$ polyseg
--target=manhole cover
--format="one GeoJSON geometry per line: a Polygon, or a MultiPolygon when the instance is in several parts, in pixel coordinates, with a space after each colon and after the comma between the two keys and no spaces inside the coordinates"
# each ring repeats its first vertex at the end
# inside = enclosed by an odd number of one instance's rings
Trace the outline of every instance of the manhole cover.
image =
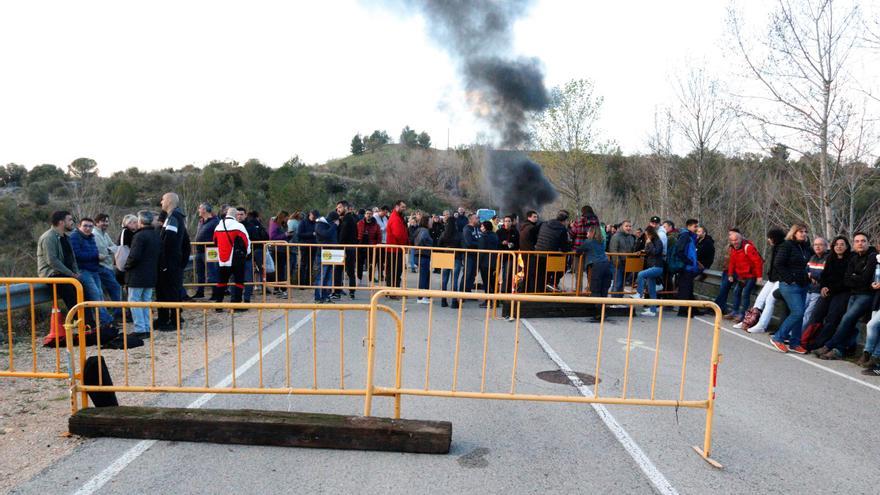
{"type": "MultiPolygon", "coordinates": [[[[535,374],[538,378],[548,382],[556,384],[571,385],[571,382],[566,374],[561,370],[551,370],[547,371],[542,371],[535,374]]],[[[582,381],[584,385],[594,385],[596,382],[595,377],[589,374],[581,372],[574,372],[575,375],[582,381]]]]}

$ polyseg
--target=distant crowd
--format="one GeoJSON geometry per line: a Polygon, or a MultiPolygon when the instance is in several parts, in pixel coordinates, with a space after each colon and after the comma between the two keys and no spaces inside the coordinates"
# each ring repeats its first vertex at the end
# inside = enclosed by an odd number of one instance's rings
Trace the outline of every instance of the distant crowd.
{"type": "MultiPolygon", "coordinates": [[[[405,268],[418,274],[418,288],[429,289],[431,275],[439,272],[442,291],[470,292],[480,287],[487,292],[558,292],[565,273],[547,265],[549,253],[570,253],[565,271],[584,269],[591,295],[656,299],[660,289],[680,300],[694,300],[694,283],[716,260],[715,242],[697,219],[686,219],[683,229],[654,215],[643,228],[634,229],[630,219],[605,225],[590,206],[584,206],[576,218],[564,209],[544,221],[536,211],[483,218],[462,208],[437,214],[417,212],[408,215],[406,202],[359,210],[343,199],[329,213],[279,211],[265,226],[259,212],[225,204],[216,209],[208,202],[199,205],[197,230],[192,244],[177,193],[163,195],[160,212],[143,211],[123,217],[119,237],[109,235],[110,218],[104,214],[74,220],[68,211],[55,211],[50,218],[51,228],[38,239],[37,268],[41,277],[75,277],[82,283],[86,300],[125,300],[174,302],[205,298],[205,287],[210,285],[212,301],[222,302],[228,293],[233,302],[251,302],[254,278],[273,282],[275,296],[287,297],[285,286],[314,286],[314,302],[327,304],[346,296],[354,299],[357,287],[378,280],[399,288],[405,268]],[[444,249],[455,256],[452,267],[432,269],[431,250],[444,249]],[[197,290],[190,296],[184,288],[184,272],[193,251],[197,290]],[[318,257],[323,246],[333,245],[344,253],[339,263],[322,263],[318,257]],[[634,274],[626,272],[627,253],[639,253],[643,268],[634,274]],[[254,241],[279,241],[257,247],[254,241]]],[[[866,233],[855,233],[850,240],[840,235],[829,243],[818,236],[810,243],[806,227],[797,223],[786,232],[774,228],[767,235],[771,249],[765,277],[765,261],[754,244],[735,228],[728,230],[727,257],[717,302],[733,325],[753,333],[767,332],[776,304],[785,304],[787,315],[769,342],[780,352],[814,353],[822,359],[840,359],[855,350],[858,320],[869,317],[867,342],[859,362],[867,373],[880,374],[880,270],[877,253],[866,233]],[[754,307],[750,307],[752,291],[762,286],[754,307]]],[[[131,308],[133,337],[148,338],[151,330],[176,330],[179,316],[173,309],[158,309],[152,323],[147,308],[131,308]]],[[[115,329],[122,312],[101,309],[97,315],[86,312],[86,322],[93,327],[115,329]]],[[[69,308],[77,302],[72,287],[61,285],[60,295],[69,308]]],[[[441,298],[441,306],[458,308],[464,300],[441,298]]],[[[682,306],[678,311],[680,317],[702,313],[682,306]]],[[[657,316],[657,307],[645,307],[642,316],[657,316]]]]}

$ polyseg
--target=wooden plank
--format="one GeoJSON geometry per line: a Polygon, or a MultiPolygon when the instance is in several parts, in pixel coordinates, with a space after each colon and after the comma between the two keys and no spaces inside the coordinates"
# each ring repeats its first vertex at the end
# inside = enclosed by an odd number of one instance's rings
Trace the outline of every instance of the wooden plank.
{"type": "Polygon", "coordinates": [[[110,437],[238,444],[383,451],[442,454],[448,454],[451,442],[452,426],[450,422],[413,420],[276,411],[169,408],[120,406],[82,409],[69,418],[69,432],[88,437],[110,437]]]}

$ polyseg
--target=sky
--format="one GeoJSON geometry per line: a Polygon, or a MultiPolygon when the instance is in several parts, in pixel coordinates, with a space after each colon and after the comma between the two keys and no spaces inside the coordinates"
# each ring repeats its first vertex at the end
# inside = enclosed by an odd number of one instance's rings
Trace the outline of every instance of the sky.
{"type": "MultiPolygon", "coordinates": [[[[244,161],[255,157],[274,167],[296,155],[310,164],[348,155],[352,135],[382,128],[396,139],[404,125],[430,133],[434,147],[444,148],[487,138],[486,129],[470,114],[453,61],[427,35],[423,18],[388,10],[388,4],[357,0],[337,0],[317,2],[223,1],[80,2],[35,0],[0,4],[0,163],[15,162],[29,167],[46,162],[64,166],[80,156],[95,158],[103,175],[134,166],[144,169],[201,165],[215,159],[244,161]]],[[[575,78],[590,78],[605,101],[599,124],[603,137],[616,141],[625,154],[645,151],[656,108],[673,102],[672,76],[695,62],[721,72],[728,70],[733,53],[724,46],[727,0],[630,1],[538,0],[516,26],[513,54],[541,58],[548,88],[575,78]]]]}

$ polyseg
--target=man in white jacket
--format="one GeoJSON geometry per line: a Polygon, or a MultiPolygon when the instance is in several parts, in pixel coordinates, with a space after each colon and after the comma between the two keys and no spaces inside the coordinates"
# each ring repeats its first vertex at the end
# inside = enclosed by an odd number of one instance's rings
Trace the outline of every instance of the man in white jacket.
{"type": "MultiPolygon", "coordinates": [[[[213,241],[218,248],[219,268],[218,280],[213,290],[212,299],[217,302],[222,302],[224,298],[230,276],[234,277],[234,286],[239,290],[233,290],[231,303],[241,302],[245,279],[245,265],[246,257],[251,251],[250,239],[244,226],[236,220],[237,208],[229,207],[224,218],[218,223],[213,235],[213,241]]],[[[220,307],[215,311],[222,312],[220,307]]]]}

